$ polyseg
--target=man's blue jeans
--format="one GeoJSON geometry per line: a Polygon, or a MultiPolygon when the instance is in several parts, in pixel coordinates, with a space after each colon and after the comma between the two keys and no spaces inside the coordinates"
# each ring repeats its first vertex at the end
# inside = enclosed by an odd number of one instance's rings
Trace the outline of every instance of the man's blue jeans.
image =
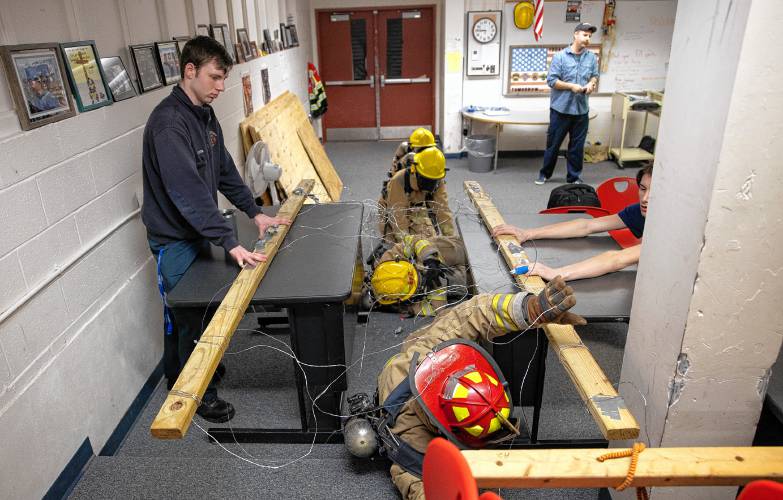
{"type": "Polygon", "coordinates": [[[558,152],[567,133],[569,137],[569,143],[566,156],[567,162],[567,182],[573,182],[580,178],[583,166],[584,148],[589,122],[589,114],[579,115],[564,114],[550,108],[550,121],[547,133],[547,142],[543,165],[540,171],[540,175],[547,179],[551,177],[557,162],[558,152]]]}
{"type": "MultiPolygon", "coordinates": [[[[166,324],[164,328],[164,350],[163,355],[164,373],[168,382],[168,387],[170,390],[188,359],[202,333],[204,327],[208,324],[215,309],[191,308],[180,309],[173,311],[166,308],[166,324]]],[[[159,283],[162,287],[161,293],[164,297],[172,291],[198,255],[210,243],[205,240],[186,240],[163,244],[148,238],[149,246],[156,259],[159,283]]],[[[202,400],[209,401],[216,397],[216,391],[213,380],[207,389],[202,400]]]]}

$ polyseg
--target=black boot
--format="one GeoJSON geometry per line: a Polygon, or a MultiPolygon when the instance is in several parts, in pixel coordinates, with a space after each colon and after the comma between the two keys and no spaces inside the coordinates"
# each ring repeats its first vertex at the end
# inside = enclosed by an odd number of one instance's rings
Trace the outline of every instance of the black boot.
{"type": "Polygon", "coordinates": [[[215,423],[223,423],[232,419],[236,413],[233,405],[219,398],[216,397],[207,401],[202,401],[201,405],[197,408],[196,413],[207,421],[215,423]]]}

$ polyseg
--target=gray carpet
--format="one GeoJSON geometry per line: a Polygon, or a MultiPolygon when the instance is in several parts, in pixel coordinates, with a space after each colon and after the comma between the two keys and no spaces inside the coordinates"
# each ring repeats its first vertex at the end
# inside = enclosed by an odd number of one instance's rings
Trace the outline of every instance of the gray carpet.
{"type": "MultiPolygon", "coordinates": [[[[273,470],[249,463],[210,443],[195,423],[205,428],[213,425],[196,416],[186,439],[164,442],[150,437],[149,426],[165,398],[165,384],[160,384],[115,457],[95,457],[74,491],[72,498],[138,498],[211,497],[258,498],[399,498],[381,461],[360,461],[351,458],[340,444],[303,445],[225,444],[229,452],[262,465],[276,465],[298,459],[295,463],[273,470]]],[[[233,403],[238,411],[230,426],[278,428],[295,427],[299,422],[294,376],[295,366],[291,358],[264,345],[283,349],[288,340],[285,330],[266,328],[259,334],[255,316],[250,314],[243,320],[224,359],[229,373],[219,388],[220,396],[233,403]]],[[[542,157],[528,158],[500,158],[497,173],[469,173],[467,159],[448,159],[448,183],[451,208],[455,214],[475,212],[462,191],[463,180],[478,180],[503,213],[531,213],[545,207],[551,188],[565,182],[565,166],[562,158],[551,182],[543,186],[534,185],[542,157]]],[[[345,184],[343,200],[368,201],[363,246],[365,256],[376,244],[373,204],[376,200],[397,143],[328,143],[326,149],[345,184]]],[[[356,324],[353,334],[353,364],[348,374],[349,394],[374,391],[377,373],[407,335],[428,321],[404,319],[394,313],[371,313],[368,324],[356,324]]],[[[598,438],[602,437],[555,355],[549,351],[540,432],[541,439],[598,438]]],[[[618,381],[627,328],[626,324],[598,324],[578,328],[581,336],[611,381],[618,381]]],[[[502,490],[502,498],[598,499],[599,490],[502,490]]],[[[611,162],[585,166],[583,180],[595,186],[609,177],[635,174],[631,171],[621,171],[611,162]]],[[[533,409],[525,408],[529,420],[533,409]]]]}

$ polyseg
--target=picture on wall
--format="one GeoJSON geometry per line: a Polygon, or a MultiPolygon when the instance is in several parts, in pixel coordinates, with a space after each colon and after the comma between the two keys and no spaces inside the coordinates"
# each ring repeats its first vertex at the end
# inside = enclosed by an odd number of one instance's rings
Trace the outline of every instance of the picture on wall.
{"type": "Polygon", "coordinates": [[[154,44],[149,44],[131,45],[129,48],[135,68],[140,91],[147,92],[162,87],[164,84],[157,60],[156,50],[154,44]]]}
{"type": "MultiPolygon", "coordinates": [[[[553,55],[563,49],[563,45],[529,45],[527,46],[509,46],[509,55],[508,74],[507,95],[549,94],[550,90],[546,80],[553,55]]],[[[589,45],[586,49],[595,53],[600,67],[601,45],[589,45]]]]}
{"type": "Polygon", "coordinates": [[[176,37],[171,38],[177,42],[177,48],[179,52],[180,57],[184,49],[185,44],[192,38],[188,36],[174,36],[176,37]]]}
{"type": "Polygon", "coordinates": [[[253,58],[255,58],[259,56],[260,55],[258,49],[256,42],[257,41],[251,41],[250,43],[251,47],[251,51],[253,55],[253,58]]]}
{"type": "Polygon", "coordinates": [[[79,111],[84,112],[100,107],[112,104],[110,92],[105,76],[102,69],[94,42],[90,40],[61,44],[65,65],[71,84],[71,88],[75,96],[79,111]]]}
{"type": "Polygon", "coordinates": [[[581,19],[582,0],[568,0],[566,7],[566,15],[565,22],[572,23],[579,23],[581,19]]]}
{"type": "Polygon", "coordinates": [[[101,65],[110,89],[112,97],[115,102],[130,98],[135,96],[136,92],[131,80],[121,59],[117,56],[101,58],[101,65]]]}
{"type": "Polygon", "coordinates": [[[286,36],[287,32],[287,27],[284,23],[280,23],[279,26],[280,39],[282,44],[283,48],[287,48],[290,46],[288,42],[288,37],[286,36]]]}
{"type": "Polygon", "coordinates": [[[236,62],[236,60],[233,49],[233,42],[232,42],[228,27],[226,24],[212,24],[210,26],[212,33],[212,37],[224,46],[232,59],[232,62],[236,62]]]}
{"type": "Polygon", "coordinates": [[[22,129],[28,130],[61,120],[75,115],[75,110],[71,101],[71,94],[65,79],[65,70],[58,44],[53,43],[0,46],[0,53],[11,93],[22,129]]]}
{"type": "Polygon", "coordinates": [[[295,47],[299,47],[299,43],[298,36],[296,30],[296,26],[293,24],[288,25],[288,29],[290,33],[292,45],[295,47]]]}
{"type": "Polygon", "coordinates": [[[267,104],[271,99],[271,93],[268,72],[268,68],[265,67],[260,70],[262,85],[263,97],[262,95],[264,104],[267,104]]]}
{"type": "Polygon", "coordinates": [[[249,73],[244,73],[241,78],[242,84],[243,93],[244,115],[246,117],[252,114],[253,110],[252,89],[251,79],[249,73]]]}
{"type": "Polygon", "coordinates": [[[205,24],[197,24],[195,32],[196,36],[211,36],[210,28],[209,25],[205,24]]]}
{"type": "Polygon", "coordinates": [[[240,43],[235,43],[234,45],[234,49],[236,60],[236,62],[241,63],[246,62],[245,58],[244,57],[244,51],[240,43]]]}
{"type": "Polygon", "coordinates": [[[247,29],[243,28],[237,30],[237,39],[242,48],[243,54],[242,54],[244,59],[247,60],[253,59],[255,56],[252,51],[252,50],[247,29]]]}
{"type": "Polygon", "coordinates": [[[165,85],[169,85],[177,82],[181,80],[180,69],[179,52],[176,41],[156,42],[155,45],[159,63],[163,76],[165,85]]]}

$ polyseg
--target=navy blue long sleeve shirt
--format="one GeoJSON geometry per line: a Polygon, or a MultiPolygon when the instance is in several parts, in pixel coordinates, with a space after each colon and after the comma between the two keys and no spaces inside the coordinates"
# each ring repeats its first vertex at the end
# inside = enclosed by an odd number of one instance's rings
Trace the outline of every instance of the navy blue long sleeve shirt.
{"type": "Polygon", "coordinates": [[[220,213],[217,201],[217,191],[223,193],[229,201],[252,218],[260,212],[248,187],[244,184],[229,153],[225,148],[222,131],[212,108],[208,105],[196,106],[179,86],[175,86],[169,96],[156,106],[146,124],[143,140],[143,198],[142,217],[149,238],[159,243],[206,238],[212,243],[229,250],[238,245],[233,229],[220,213]]]}

